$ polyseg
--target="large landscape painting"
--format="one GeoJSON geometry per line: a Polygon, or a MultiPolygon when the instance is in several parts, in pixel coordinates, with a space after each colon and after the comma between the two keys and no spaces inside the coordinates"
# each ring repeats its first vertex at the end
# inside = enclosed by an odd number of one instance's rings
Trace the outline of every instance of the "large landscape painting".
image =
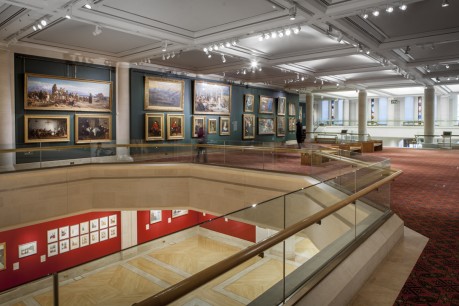
{"type": "Polygon", "coordinates": [[[212,83],[201,81],[195,81],[194,104],[194,114],[216,114],[229,115],[231,112],[231,85],[212,83]]]}
{"type": "Polygon", "coordinates": [[[155,77],[145,77],[145,92],[144,105],[146,110],[176,111],[183,111],[184,107],[184,80],[178,80],[155,77]]]}
{"type": "Polygon", "coordinates": [[[24,108],[34,110],[82,111],[86,111],[111,112],[111,99],[112,83],[104,81],[85,80],[32,74],[25,74],[25,89],[24,108]]]}

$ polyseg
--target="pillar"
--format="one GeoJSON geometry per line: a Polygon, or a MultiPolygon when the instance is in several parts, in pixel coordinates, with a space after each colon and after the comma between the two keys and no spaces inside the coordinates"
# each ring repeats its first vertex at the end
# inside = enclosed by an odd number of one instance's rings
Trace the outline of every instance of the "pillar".
{"type": "Polygon", "coordinates": [[[121,249],[125,249],[129,248],[138,244],[137,229],[137,211],[121,211],[121,249]]]}
{"type": "MultiPolygon", "coordinates": [[[[434,135],[435,131],[434,121],[435,119],[435,91],[434,87],[430,85],[425,88],[424,93],[424,117],[425,115],[424,122],[424,135],[434,135]]],[[[432,144],[434,140],[434,136],[425,136],[424,144],[432,144]]]]}
{"type": "Polygon", "coordinates": [[[350,124],[350,100],[348,99],[343,99],[343,126],[349,126],[350,124]]]}
{"type": "MultiPolygon", "coordinates": [[[[9,149],[14,149],[15,147],[14,109],[13,92],[14,88],[12,78],[14,78],[14,56],[9,50],[0,50],[0,116],[1,120],[0,137],[0,150],[9,149]]],[[[3,171],[14,170],[14,153],[0,153],[0,167],[3,171]]]]}
{"type": "Polygon", "coordinates": [[[310,141],[314,138],[313,135],[313,110],[314,98],[312,93],[306,93],[306,104],[305,115],[306,137],[306,141],[310,141]]]}
{"type": "MultiPolygon", "coordinates": [[[[130,115],[129,76],[129,63],[122,62],[117,64],[116,70],[117,82],[117,102],[116,125],[117,136],[116,143],[119,144],[130,144],[130,115]]],[[[131,161],[132,159],[129,154],[129,148],[125,147],[117,147],[117,159],[125,161],[131,161]]]]}
{"type": "Polygon", "coordinates": [[[360,141],[364,141],[366,140],[367,128],[367,94],[366,90],[361,90],[359,91],[358,100],[358,129],[359,139],[360,141]]]}

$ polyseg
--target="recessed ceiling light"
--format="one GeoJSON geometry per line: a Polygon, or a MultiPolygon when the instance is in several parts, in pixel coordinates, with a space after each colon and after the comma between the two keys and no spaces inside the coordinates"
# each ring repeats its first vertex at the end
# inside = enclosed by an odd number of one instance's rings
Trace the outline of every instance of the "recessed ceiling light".
{"type": "Polygon", "coordinates": [[[376,10],[372,12],[373,16],[377,17],[378,15],[379,17],[379,10],[376,10]]]}
{"type": "Polygon", "coordinates": [[[448,0],[443,0],[442,5],[442,7],[448,7],[449,5],[449,4],[448,0]]]}

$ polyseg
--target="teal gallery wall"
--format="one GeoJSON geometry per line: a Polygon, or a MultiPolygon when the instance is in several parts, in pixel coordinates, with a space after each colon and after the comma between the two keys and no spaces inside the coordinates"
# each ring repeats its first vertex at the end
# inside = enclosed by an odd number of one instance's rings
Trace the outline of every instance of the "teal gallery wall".
{"type": "MultiPolygon", "coordinates": [[[[139,69],[131,69],[130,74],[130,94],[131,98],[130,111],[130,135],[132,140],[136,142],[145,142],[145,113],[164,113],[164,118],[168,114],[184,114],[185,120],[185,138],[182,140],[166,140],[158,142],[172,143],[170,142],[186,143],[193,142],[191,127],[192,123],[193,109],[194,79],[186,77],[162,73],[156,73],[139,69]],[[153,76],[175,80],[183,80],[185,84],[184,97],[184,112],[168,112],[145,110],[144,105],[145,77],[153,76]]],[[[275,135],[258,135],[257,130],[255,139],[247,140],[242,140],[242,122],[244,94],[253,94],[255,99],[254,112],[249,114],[253,114],[258,118],[276,118],[277,114],[259,114],[258,112],[260,95],[269,96],[274,98],[283,97],[287,97],[287,103],[295,103],[298,112],[299,95],[285,92],[239,85],[231,84],[231,112],[230,117],[231,127],[231,131],[230,135],[209,134],[207,137],[209,142],[219,143],[226,142],[233,144],[240,143],[281,142],[295,138],[295,132],[286,132],[285,136],[279,137],[275,135]]],[[[218,124],[220,115],[206,114],[198,114],[207,118],[216,119],[218,124]]],[[[286,112],[286,121],[288,124],[288,112],[286,112]]],[[[147,142],[150,143],[157,143],[158,141],[147,142]]],[[[208,80],[212,83],[219,83],[217,82],[208,80]]],[[[277,102],[274,109],[277,110],[277,102]]]]}

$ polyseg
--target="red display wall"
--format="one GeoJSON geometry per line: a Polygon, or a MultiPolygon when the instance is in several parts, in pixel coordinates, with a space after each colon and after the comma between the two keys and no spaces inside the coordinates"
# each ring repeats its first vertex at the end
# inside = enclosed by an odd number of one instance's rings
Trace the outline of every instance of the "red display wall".
{"type": "MultiPolygon", "coordinates": [[[[120,212],[93,212],[42,223],[8,231],[0,232],[0,243],[6,242],[6,269],[0,271],[0,292],[47,275],[70,268],[121,250],[121,245],[120,222],[121,224],[120,212]],[[67,245],[68,251],[63,247],[64,252],[62,254],[59,247],[59,253],[53,256],[48,256],[48,231],[57,229],[57,233],[62,228],[69,228],[73,225],[78,225],[95,220],[99,220],[99,227],[107,221],[111,215],[112,222],[116,218],[116,225],[112,223],[107,225],[107,231],[104,229],[94,230],[87,235],[97,232],[107,234],[110,229],[112,234],[110,238],[104,236],[103,241],[89,243],[89,245],[72,249],[67,245]],[[32,242],[36,242],[36,254],[27,255],[27,250],[23,251],[23,257],[19,259],[19,246],[32,242]],[[13,270],[13,264],[19,264],[19,269],[13,270]],[[41,262],[41,258],[44,255],[45,262],[41,262]]],[[[57,234],[57,245],[60,246],[61,239],[65,247],[65,235],[62,240],[57,234]]],[[[68,239],[70,245],[70,236],[68,239]]]]}
{"type": "MultiPolygon", "coordinates": [[[[189,210],[187,214],[172,218],[172,211],[168,210],[164,210],[159,212],[161,216],[160,221],[152,215],[150,211],[138,211],[137,218],[138,242],[139,244],[153,240],[158,238],[184,229],[216,217],[207,213],[204,217],[204,213],[189,210]],[[168,224],[168,218],[172,221],[168,224]]],[[[201,225],[204,228],[252,242],[256,242],[256,231],[255,226],[231,220],[226,221],[223,217],[201,225]]]]}

